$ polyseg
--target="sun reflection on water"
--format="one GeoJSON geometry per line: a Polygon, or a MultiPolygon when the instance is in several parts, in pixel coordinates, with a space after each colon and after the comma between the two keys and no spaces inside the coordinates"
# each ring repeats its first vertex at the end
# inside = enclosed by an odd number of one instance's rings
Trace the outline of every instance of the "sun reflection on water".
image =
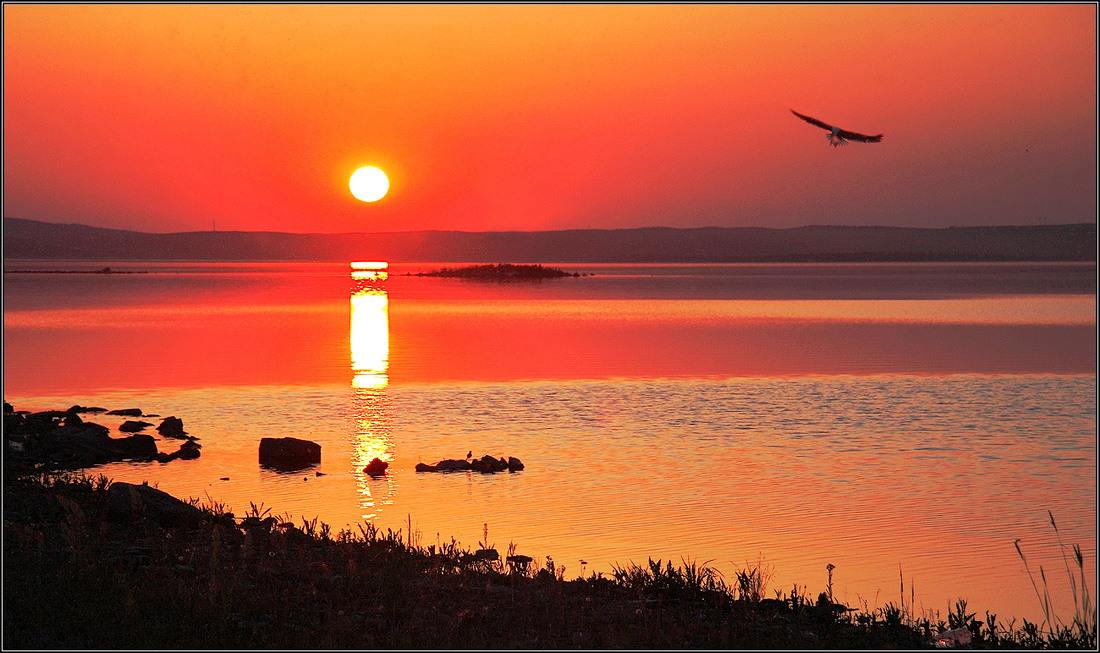
{"type": "Polygon", "coordinates": [[[384,285],[388,275],[386,262],[352,262],[351,267],[352,287],[351,292],[350,359],[353,376],[351,387],[349,437],[352,441],[352,474],[357,483],[364,520],[376,517],[382,506],[392,504],[396,486],[391,475],[375,479],[365,474],[364,468],[374,457],[388,462],[395,456],[392,435],[392,407],[387,393],[389,353],[388,295],[384,285]]]}

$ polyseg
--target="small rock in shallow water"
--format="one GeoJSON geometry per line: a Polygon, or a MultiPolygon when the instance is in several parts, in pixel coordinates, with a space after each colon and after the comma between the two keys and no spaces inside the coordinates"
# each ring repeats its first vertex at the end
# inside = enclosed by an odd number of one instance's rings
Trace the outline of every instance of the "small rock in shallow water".
{"type": "Polygon", "coordinates": [[[365,473],[373,477],[386,475],[385,474],[389,463],[376,457],[363,469],[365,473]]]}
{"type": "Polygon", "coordinates": [[[107,412],[108,415],[112,415],[131,416],[137,417],[142,416],[142,411],[138,408],[129,408],[127,409],[122,409],[112,410],[107,412]]]}

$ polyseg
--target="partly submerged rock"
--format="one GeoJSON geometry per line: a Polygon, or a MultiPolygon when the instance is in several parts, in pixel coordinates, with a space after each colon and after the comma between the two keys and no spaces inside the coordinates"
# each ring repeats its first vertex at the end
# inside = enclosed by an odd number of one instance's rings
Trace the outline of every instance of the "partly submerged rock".
{"type": "Polygon", "coordinates": [[[200,458],[200,453],[201,445],[191,439],[181,445],[177,453],[178,453],[179,458],[186,460],[200,458]]]}
{"type": "Polygon", "coordinates": [[[157,454],[157,447],[154,437],[148,434],[138,433],[125,438],[110,438],[111,444],[119,453],[124,458],[148,458],[157,454]]]}
{"type": "Polygon", "coordinates": [[[321,446],[315,442],[291,437],[281,438],[262,438],[259,447],[259,461],[261,465],[274,468],[281,471],[292,471],[320,463],[321,457],[321,446]]]}
{"type": "Polygon", "coordinates": [[[108,415],[113,415],[128,416],[139,417],[143,414],[140,408],[129,408],[127,409],[122,409],[112,410],[107,412],[108,415]]]}
{"type": "Polygon", "coordinates": [[[187,436],[187,432],[183,430],[183,420],[174,416],[170,416],[163,419],[157,430],[163,437],[177,438],[181,439],[187,436]]]}
{"type": "Polygon", "coordinates": [[[143,430],[147,427],[153,425],[152,423],[140,420],[135,421],[133,420],[127,420],[118,427],[119,432],[139,432],[143,430]]]}
{"type": "Polygon", "coordinates": [[[498,459],[490,455],[486,455],[479,459],[475,460],[471,462],[472,470],[484,473],[493,473],[508,470],[508,461],[502,458],[498,459]]]}
{"type": "Polygon", "coordinates": [[[374,477],[385,475],[389,463],[376,457],[364,468],[364,472],[368,475],[374,477]]]}
{"type": "Polygon", "coordinates": [[[524,464],[515,457],[497,458],[486,454],[483,458],[470,460],[444,459],[432,465],[420,462],[414,467],[417,472],[477,471],[483,473],[492,473],[504,471],[518,471],[524,468],[524,464]]]}

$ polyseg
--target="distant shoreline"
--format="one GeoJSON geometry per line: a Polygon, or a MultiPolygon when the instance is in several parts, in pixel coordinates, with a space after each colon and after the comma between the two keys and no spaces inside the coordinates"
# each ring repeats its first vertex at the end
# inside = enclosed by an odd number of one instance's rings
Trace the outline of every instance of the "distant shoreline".
{"type": "Polygon", "coordinates": [[[583,263],[832,263],[889,262],[1095,262],[1097,258],[1096,223],[1050,225],[934,228],[819,226],[787,228],[739,227],[596,229],[523,232],[482,232],[436,231],[327,234],[266,232],[210,232],[148,233],[4,217],[4,260],[111,261],[208,261],[307,262],[373,260],[454,263],[504,261],[560,265],[583,263]]]}
{"type": "Polygon", "coordinates": [[[113,274],[149,274],[145,271],[112,270],[108,267],[96,270],[4,270],[4,274],[113,274]]]}

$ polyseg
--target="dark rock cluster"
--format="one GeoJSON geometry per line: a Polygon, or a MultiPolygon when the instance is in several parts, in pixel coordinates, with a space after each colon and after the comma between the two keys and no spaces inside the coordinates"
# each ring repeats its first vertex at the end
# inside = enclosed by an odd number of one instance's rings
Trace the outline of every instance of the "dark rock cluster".
{"type": "MultiPolygon", "coordinates": [[[[152,435],[139,432],[152,423],[128,421],[119,426],[119,431],[133,434],[126,437],[111,437],[109,428],[98,424],[84,421],[80,414],[107,412],[115,415],[142,416],[140,409],[127,409],[109,412],[102,408],[74,406],[65,411],[50,410],[37,412],[17,411],[5,401],[4,416],[5,458],[12,464],[45,469],[78,469],[123,460],[168,462],[177,458],[192,459],[199,457],[201,446],[190,436],[175,453],[158,452],[157,442],[152,435]]],[[[178,430],[182,433],[182,420],[178,430]]]]}
{"type": "Polygon", "coordinates": [[[479,459],[470,458],[464,459],[448,459],[442,460],[433,465],[418,463],[415,468],[417,472],[477,471],[483,473],[492,473],[506,471],[513,472],[523,470],[525,465],[518,459],[513,457],[503,458],[496,458],[488,454],[479,459]]]}

